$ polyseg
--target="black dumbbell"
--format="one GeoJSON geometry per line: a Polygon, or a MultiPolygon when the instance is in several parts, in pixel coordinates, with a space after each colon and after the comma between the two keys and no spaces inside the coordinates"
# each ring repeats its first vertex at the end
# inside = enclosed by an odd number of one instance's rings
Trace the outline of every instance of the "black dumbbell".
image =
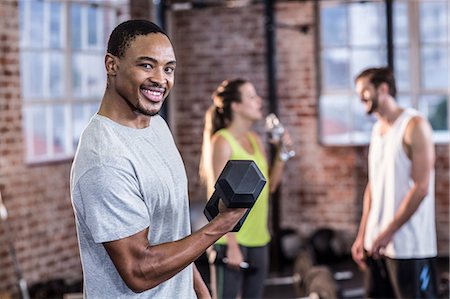
{"type": "Polygon", "coordinates": [[[221,199],[227,208],[248,208],[248,210],[233,229],[233,232],[239,231],[247,216],[266,183],[266,180],[254,161],[248,160],[229,160],[222,171],[215,184],[215,190],[204,210],[205,217],[210,221],[219,214],[219,202],[221,199]]]}

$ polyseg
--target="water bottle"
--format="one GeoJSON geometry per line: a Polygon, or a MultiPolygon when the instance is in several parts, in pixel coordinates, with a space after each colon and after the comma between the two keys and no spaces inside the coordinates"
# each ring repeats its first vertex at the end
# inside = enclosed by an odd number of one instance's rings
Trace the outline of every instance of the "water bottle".
{"type": "Polygon", "coordinates": [[[283,126],[275,114],[271,113],[266,118],[266,130],[268,134],[269,141],[270,141],[276,144],[280,144],[280,148],[279,157],[282,161],[286,161],[295,156],[295,151],[284,144],[283,145],[282,138],[285,131],[283,126]]]}

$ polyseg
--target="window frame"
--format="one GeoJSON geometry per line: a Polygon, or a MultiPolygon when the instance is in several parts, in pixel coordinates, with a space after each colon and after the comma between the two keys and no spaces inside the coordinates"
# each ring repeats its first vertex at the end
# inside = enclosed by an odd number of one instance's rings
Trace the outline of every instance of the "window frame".
{"type": "MultiPolygon", "coordinates": [[[[397,98],[407,96],[410,100],[411,106],[420,111],[420,106],[427,103],[421,98],[425,96],[439,95],[443,94],[447,96],[447,130],[433,130],[433,139],[435,143],[440,144],[440,143],[447,144],[450,142],[450,136],[449,132],[450,128],[450,77],[449,79],[448,90],[442,89],[433,91],[427,90],[422,86],[422,72],[421,68],[422,62],[422,42],[420,36],[420,12],[419,6],[424,1],[392,0],[373,0],[368,2],[372,3],[376,2],[384,4],[385,10],[386,31],[385,36],[386,40],[379,45],[385,46],[386,59],[385,65],[391,64],[394,69],[394,60],[397,49],[395,42],[394,29],[392,24],[388,23],[394,19],[394,8],[389,9],[388,5],[395,5],[398,3],[403,3],[407,5],[408,11],[408,21],[407,25],[408,33],[408,45],[407,49],[409,56],[408,61],[410,66],[408,72],[410,75],[408,89],[404,90],[399,89],[397,98]]],[[[324,126],[322,122],[325,120],[322,111],[324,103],[324,97],[341,94],[342,98],[350,96],[356,98],[356,93],[353,88],[329,91],[325,89],[323,80],[325,75],[324,68],[324,59],[323,54],[328,47],[322,43],[322,22],[321,18],[322,14],[322,8],[332,4],[347,5],[351,5],[353,1],[321,0],[316,3],[316,18],[319,29],[316,36],[317,40],[318,55],[317,62],[319,72],[318,77],[318,93],[319,113],[318,130],[319,134],[318,138],[320,143],[327,146],[364,146],[369,144],[370,140],[370,132],[361,133],[352,126],[349,131],[344,133],[326,136],[324,132],[324,126]]],[[[349,98],[344,108],[350,116],[345,121],[352,124],[353,110],[354,105],[349,98]]],[[[447,28],[447,62],[448,68],[450,71],[450,30],[447,28]]],[[[450,5],[444,1],[440,0],[431,0],[427,2],[435,2],[447,4],[447,24],[450,24],[450,5]]],[[[352,44],[348,41],[344,47],[348,54],[352,53],[352,44]]],[[[349,62],[349,71],[351,76],[351,55],[348,55],[347,62],[349,62]]],[[[346,23],[351,17],[346,15],[346,23]]],[[[445,42],[443,44],[445,48],[445,42]]]]}
{"type": "MultiPolygon", "coordinates": [[[[124,0],[109,0],[105,2],[98,0],[75,1],[53,0],[39,0],[35,1],[19,0],[19,14],[23,14],[21,18],[20,38],[19,48],[21,55],[28,55],[34,51],[38,54],[42,62],[43,80],[37,84],[44,84],[39,96],[26,93],[26,77],[38,76],[42,74],[27,74],[22,72],[29,67],[22,65],[25,61],[21,61],[21,90],[23,123],[23,132],[25,163],[32,164],[62,161],[72,159],[76,150],[76,145],[74,141],[77,137],[74,112],[79,104],[83,107],[83,119],[88,115],[93,115],[91,107],[99,105],[101,98],[97,95],[93,96],[79,97],[74,94],[73,85],[73,61],[77,54],[95,53],[95,55],[103,56],[107,48],[104,40],[106,32],[98,30],[101,27],[105,28],[105,21],[111,27],[118,23],[124,0]],[[78,49],[72,48],[71,9],[76,5],[81,8],[82,27],[88,26],[88,14],[91,7],[102,10],[101,14],[96,10],[97,15],[95,21],[97,42],[94,48],[84,44],[78,49]],[[33,45],[30,41],[30,26],[33,26],[31,8],[37,1],[42,5],[42,19],[43,23],[42,32],[42,42],[38,45],[33,45]],[[62,77],[61,82],[62,93],[56,95],[50,93],[50,56],[55,53],[61,56],[59,73],[62,77]],[[50,42],[50,37],[52,17],[52,6],[55,2],[59,5],[59,46],[53,48],[50,42]],[[38,141],[34,122],[45,122],[42,141],[45,150],[41,153],[37,152],[35,147],[38,141]],[[54,121],[55,112],[62,108],[64,124],[54,121]],[[35,109],[42,109],[45,119],[37,119],[34,113],[35,109]],[[62,137],[62,146],[58,151],[57,137],[62,137]],[[60,125],[63,133],[56,131],[60,125]]],[[[81,28],[81,39],[83,43],[89,42],[89,30],[81,28]]],[[[100,81],[103,87],[106,83],[106,74],[100,81]]],[[[81,80],[82,87],[87,83],[81,80]]]]}

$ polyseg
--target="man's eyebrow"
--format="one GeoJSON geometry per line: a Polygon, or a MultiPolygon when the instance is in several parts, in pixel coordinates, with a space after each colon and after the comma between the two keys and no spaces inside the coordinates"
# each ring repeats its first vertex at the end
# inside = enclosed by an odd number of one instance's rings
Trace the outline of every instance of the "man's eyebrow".
{"type": "MultiPolygon", "coordinates": [[[[151,57],[145,56],[142,56],[138,57],[137,61],[150,61],[154,63],[158,63],[158,60],[155,59],[151,57]]],[[[170,61],[165,64],[175,64],[176,66],[176,61],[174,60],[172,61],[170,61]]]]}

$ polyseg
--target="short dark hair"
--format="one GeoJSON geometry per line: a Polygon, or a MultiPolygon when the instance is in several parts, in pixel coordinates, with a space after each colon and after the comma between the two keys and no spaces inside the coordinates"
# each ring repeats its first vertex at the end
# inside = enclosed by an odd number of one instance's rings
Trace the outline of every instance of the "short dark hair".
{"type": "Polygon", "coordinates": [[[382,83],[386,83],[388,86],[390,95],[395,98],[397,93],[395,79],[392,69],[388,67],[381,67],[379,68],[370,68],[363,70],[360,74],[355,77],[355,82],[362,78],[368,78],[370,83],[374,85],[375,88],[378,88],[382,83]]]}
{"type": "Polygon", "coordinates": [[[147,20],[138,19],[134,19],[123,22],[116,27],[114,29],[111,33],[109,38],[107,52],[115,56],[119,57],[123,57],[131,42],[139,35],[146,35],[152,33],[162,33],[168,37],[166,33],[156,24],[147,20]]]}

